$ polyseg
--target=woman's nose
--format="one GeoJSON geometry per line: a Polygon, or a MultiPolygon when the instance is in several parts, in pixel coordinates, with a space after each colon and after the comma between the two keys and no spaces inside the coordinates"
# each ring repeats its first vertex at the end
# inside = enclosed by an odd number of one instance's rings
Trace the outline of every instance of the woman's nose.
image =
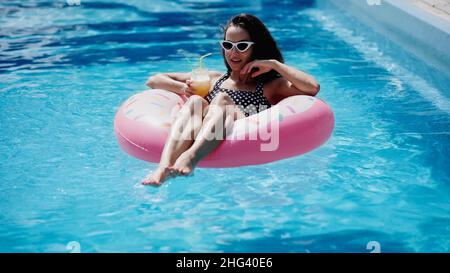
{"type": "Polygon", "coordinates": [[[235,57],[239,55],[241,53],[235,48],[234,48],[230,51],[230,55],[231,57],[235,57]]]}

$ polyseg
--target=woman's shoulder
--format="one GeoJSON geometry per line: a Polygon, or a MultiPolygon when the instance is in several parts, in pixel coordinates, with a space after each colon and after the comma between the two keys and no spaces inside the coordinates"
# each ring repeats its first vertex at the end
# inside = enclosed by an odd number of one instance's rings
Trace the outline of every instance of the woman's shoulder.
{"type": "Polygon", "coordinates": [[[210,71],[209,74],[210,78],[210,82],[213,84],[215,84],[224,74],[224,73],[217,71],[210,71]]]}
{"type": "Polygon", "coordinates": [[[277,103],[281,100],[279,89],[286,80],[282,77],[278,77],[264,84],[264,94],[271,104],[273,105],[277,103]]]}
{"type": "Polygon", "coordinates": [[[269,81],[264,84],[264,89],[268,91],[270,91],[270,93],[275,92],[281,84],[282,85],[286,80],[286,79],[282,77],[278,77],[269,81]]]}
{"type": "Polygon", "coordinates": [[[221,77],[224,73],[219,71],[209,71],[209,74],[210,78],[217,78],[221,77]]]}

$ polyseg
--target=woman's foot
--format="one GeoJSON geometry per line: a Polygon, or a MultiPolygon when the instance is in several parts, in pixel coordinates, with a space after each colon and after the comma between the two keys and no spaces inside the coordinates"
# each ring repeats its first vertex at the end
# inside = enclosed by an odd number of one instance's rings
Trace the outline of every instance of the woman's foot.
{"type": "Polygon", "coordinates": [[[168,167],[158,167],[154,172],[149,174],[141,183],[141,184],[146,185],[157,186],[161,186],[165,180],[166,181],[171,175],[171,172],[170,167],[166,166],[168,167]]]}
{"type": "Polygon", "coordinates": [[[192,174],[195,167],[198,162],[198,161],[194,155],[193,155],[188,151],[187,151],[180,155],[180,156],[175,162],[172,167],[169,167],[170,170],[173,176],[187,176],[192,174]]]}

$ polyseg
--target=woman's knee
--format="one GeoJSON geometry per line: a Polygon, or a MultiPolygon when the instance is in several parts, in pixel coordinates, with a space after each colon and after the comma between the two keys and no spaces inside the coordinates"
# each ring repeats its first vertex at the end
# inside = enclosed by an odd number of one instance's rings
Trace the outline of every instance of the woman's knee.
{"type": "Polygon", "coordinates": [[[214,98],[209,106],[208,112],[210,117],[215,116],[220,117],[220,116],[224,118],[228,116],[234,116],[236,110],[236,106],[234,102],[228,94],[221,93],[214,97],[214,98]]]}
{"type": "Polygon", "coordinates": [[[208,104],[207,103],[207,101],[203,98],[201,96],[195,95],[193,95],[188,98],[189,99],[185,102],[185,106],[193,106],[197,104],[202,105],[208,104]]]}
{"type": "Polygon", "coordinates": [[[218,93],[213,99],[210,104],[213,105],[222,106],[233,105],[234,103],[234,102],[228,94],[224,93],[218,93]]]}
{"type": "Polygon", "coordinates": [[[182,111],[188,113],[195,114],[198,112],[199,115],[202,115],[203,110],[208,106],[208,102],[200,96],[194,95],[188,98],[183,107],[185,111],[182,111]]]}

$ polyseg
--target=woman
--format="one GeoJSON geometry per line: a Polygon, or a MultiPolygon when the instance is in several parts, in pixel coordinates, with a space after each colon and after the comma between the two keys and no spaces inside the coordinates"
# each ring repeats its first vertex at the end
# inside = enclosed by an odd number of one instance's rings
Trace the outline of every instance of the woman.
{"type": "Polygon", "coordinates": [[[190,78],[191,73],[175,73],[157,74],[149,78],[147,85],[152,88],[163,89],[190,97],[180,111],[177,118],[173,124],[162,154],[158,168],[141,183],[145,185],[159,186],[168,178],[191,174],[198,162],[216,148],[221,142],[223,138],[211,138],[212,135],[217,135],[215,128],[218,122],[224,130],[220,134],[224,136],[235,120],[251,115],[268,108],[284,98],[295,95],[306,95],[315,96],[321,88],[313,77],[292,67],[285,65],[282,55],[269,31],[259,19],[249,14],[241,14],[234,17],[229,21],[224,29],[224,40],[220,42],[225,63],[228,73],[210,72],[211,84],[212,88],[207,96],[203,98],[192,94],[190,78]],[[225,111],[231,107],[235,111],[225,111]]]}

